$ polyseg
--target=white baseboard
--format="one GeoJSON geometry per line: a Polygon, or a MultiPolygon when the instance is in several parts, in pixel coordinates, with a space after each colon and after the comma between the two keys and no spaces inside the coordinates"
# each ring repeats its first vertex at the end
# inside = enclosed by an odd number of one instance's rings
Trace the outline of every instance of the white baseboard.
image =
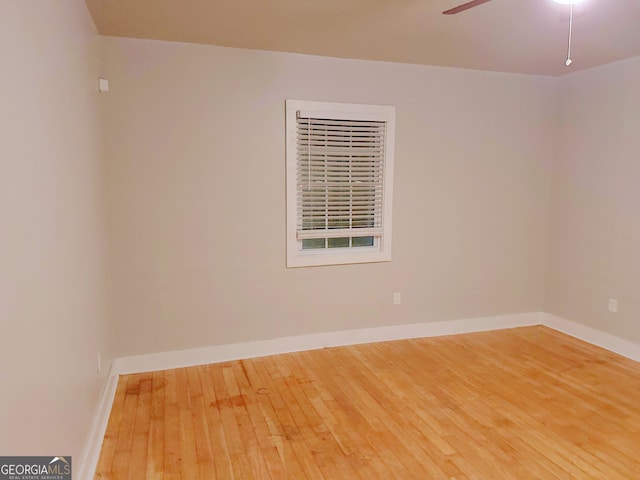
{"type": "Polygon", "coordinates": [[[548,327],[564,333],[623,356],[636,361],[640,361],[640,345],[594,328],[575,322],[550,314],[542,313],[542,324],[548,327]]]}
{"type": "Polygon", "coordinates": [[[511,314],[458,320],[409,324],[284,337],[267,340],[222,345],[117,358],[113,362],[111,373],[115,376],[123,374],[140,373],[214,363],[330,347],[405,339],[459,334],[537,325],[544,325],[582,340],[634,360],[640,361],[640,345],[585,325],[542,312],[511,314]]]}
{"type": "Polygon", "coordinates": [[[214,363],[330,347],[404,339],[458,334],[535,325],[541,324],[541,313],[530,313],[514,314],[458,320],[412,324],[313,334],[308,335],[284,337],[273,339],[151,354],[115,358],[113,370],[115,374],[140,373],[214,363]]]}
{"type": "Polygon", "coordinates": [[[98,461],[110,414],[115,395],[118,379],[118,375],[113,372],[113,363],[110,374],[107,378],[99,402],[97,412],[92,423],[86,447],[77,472],[73,477],[82,480],[93,480],[98,461]]]}

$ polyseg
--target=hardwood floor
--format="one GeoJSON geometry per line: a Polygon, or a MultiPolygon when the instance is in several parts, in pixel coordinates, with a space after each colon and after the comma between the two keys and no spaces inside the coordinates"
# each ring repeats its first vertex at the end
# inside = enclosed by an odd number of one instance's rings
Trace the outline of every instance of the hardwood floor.
{"type": "Polygon", "coordinates": [[[363,479],[455,479],[459,480],[596,479],[640,479],[640,364],[543,327],[526,328],[334,348],[120,377],[96,475],[96,479],[363,479]]]}

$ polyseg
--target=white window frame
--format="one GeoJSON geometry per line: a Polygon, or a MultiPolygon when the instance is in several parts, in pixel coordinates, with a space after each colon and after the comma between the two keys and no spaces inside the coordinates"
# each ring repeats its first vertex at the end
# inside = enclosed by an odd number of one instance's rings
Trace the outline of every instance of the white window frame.
{"type": "Polygon", "coordinates": [[[395,106],[367,105],[294,100],[287,99],[286,104],[286,193],[287,215],[287,267],[297,267],[382,262],[391,261],[393,177],[395,126],[395,106]],[[383,176],[382,233],[375,236],[374,245],[344,248],[302,249],[302,241],[298,237],[298,188],[297,119],[299,115],[305,117],[324,119],[361,121],[385,121],[385,134],[383,176]]]}

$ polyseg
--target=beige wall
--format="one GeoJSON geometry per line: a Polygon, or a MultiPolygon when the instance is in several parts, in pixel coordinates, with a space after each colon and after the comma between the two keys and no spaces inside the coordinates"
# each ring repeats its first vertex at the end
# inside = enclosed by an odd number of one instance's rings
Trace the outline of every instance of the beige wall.
{"type": "Polygon", "coordinates": [[[348,60],[129,39],[103,38],[104,69],[112,88],[104,103],[112,277],[111,302],[117,335],[118,356],[320,332],[541,310],[543,306],[547,229],[557,80],[550,78],[348,60]],[[284,99],[288,98],[396,105],[397,115],[393,259],[391,263],[294,269],[285,269],[284,99]],[[403,306],[392,307],[392,292],[403,293],[403,306]]]}
{"type": "Polygon", "coordinates": [[[97,375],[97,351],[107,353],[103,290],[104,241],[100,160],[101,155],[96,84],[98,73],[98,38],[82,0],[10,0],[0,2],[0,56],[2,60],[0,126],[0,361],[0,454],[5,455],[72,455],[77,468],[103,381],[97,375]]]}
{"type": "Polygon", "coordinates": [[[549,312],[640,343],[640,209],[640,137],[638,129],[640,122],[640,57],[567,76],[561,79],[557,158],[555,163],[546,308],[549,312]],[[612,314],[607,311],[609,297],[619,300],[618,314],[612,314]]]}

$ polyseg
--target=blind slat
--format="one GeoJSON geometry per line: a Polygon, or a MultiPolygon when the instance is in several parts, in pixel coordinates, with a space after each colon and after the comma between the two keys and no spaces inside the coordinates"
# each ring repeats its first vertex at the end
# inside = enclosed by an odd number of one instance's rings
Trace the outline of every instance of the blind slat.
{"type": "Polygon", "coordinates": [[[332,238],[355,237],[363,237],[372,236],[377,237],[381,236],[383,232],[383,228],[364,228],[356,230],[350,229],[327,229],[311,230],[297,231],[297,239],[300,240],[322,238],[332,238]]]}

